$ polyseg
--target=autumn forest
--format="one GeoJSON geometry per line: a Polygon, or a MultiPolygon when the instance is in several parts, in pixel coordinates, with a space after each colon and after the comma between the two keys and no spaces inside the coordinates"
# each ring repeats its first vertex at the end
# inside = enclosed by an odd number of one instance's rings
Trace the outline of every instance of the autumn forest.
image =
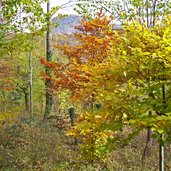
{"type": "Polygon", "coordinates": [[[113,171],[171,171],[171,4],[170,0],[77,0],[59,1],[64,4],[53,6],[51,0],[0,0],[0,170],[5,171],[113,171]],[[67,10],[71,8],[76,14],[72,19],[66,14],[60,13],[60,9],[67,10]],[[62,31],[55,32],[59,27],[62,31]]]}

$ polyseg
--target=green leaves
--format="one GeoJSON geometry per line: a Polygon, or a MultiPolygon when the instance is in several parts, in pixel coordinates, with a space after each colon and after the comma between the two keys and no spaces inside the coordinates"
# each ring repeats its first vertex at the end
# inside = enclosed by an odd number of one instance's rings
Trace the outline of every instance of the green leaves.
{"type": "Polygon", "coordinates": [[[82,0],[81,2],[77,4],[77,6],[75,10],[81,15],[84,17],[95,18],[100,11],[101,11],[110,15],[118,22],[122,24],[129,24],[132,22],[138,21],[140,24],[145,25],[148,27],[153,27],[156,23],[156,18],[163,20],[167,15],[171,13],[171,2],[168,0],[163,1],[137,0],[131,0],[121,1],[109,0],[111,1],[105,0],[100,0],[96,1],[88,0],[82,0]]]}

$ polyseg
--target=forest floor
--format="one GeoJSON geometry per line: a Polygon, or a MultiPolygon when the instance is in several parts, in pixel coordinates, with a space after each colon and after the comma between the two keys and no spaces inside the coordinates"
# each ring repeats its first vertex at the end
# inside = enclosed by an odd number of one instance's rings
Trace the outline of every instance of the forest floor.
{"type": "MultiPolygon", "coordinates": [[[[145,146],[146,136],[145,132],[138,136],[128,145],[120,145],[110,156],[106,163],[105,169],[101,164],[97,162],[93,166],[81,161],[79,158],[80,155],[78,149],[77,151],[77,146],[73,145],[73,140],[65,135],[65,131],[68,124],[68,117],[54,117],[45,122],[38,118],[33,120],[25,118],[19,118],[15,121],[7,120],[1,125],[0,130],[0,170],[5,171],[33,171],[31,170],[38,171],[158,171],[158,143],[153,140],[149,148],[149,152],[142,167],[142,154],[145,146]]],[[[165,171],[171,171],[171,149],[168,144],[165,149],[165,171]]]]}

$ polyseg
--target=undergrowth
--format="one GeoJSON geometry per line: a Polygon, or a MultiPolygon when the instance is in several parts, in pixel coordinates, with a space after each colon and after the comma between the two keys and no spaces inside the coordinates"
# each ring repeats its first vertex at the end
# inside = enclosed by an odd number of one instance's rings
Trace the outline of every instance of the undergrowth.
{"type": "MultiPolygon", "coordinates": [[[[32,120],[24,118],[21,118],[14,122],[4,122],[0,129],[0,170],[5,171],[33,171],[100,171],[154,171],[158,170],[158,143],[153,140],[150,145],[149,150],[148,156],[146,156],[144,165],[142,167],[142,162],[141,160],[146,138],[145,133],[143,133],[135,138],[129,145],[119,145],[117,149],[103,162],[97,161],[92,164],[87,163],[87,162],[80,159],[81,154],[76,145],[74,145],[74,141],[72,138],[65,136],[65,132],[69,125],[69,121],[67,117],[54,117],[45,122],[37,118],[37,119],[32,120]]],[[[166,171],[171,171],[171,150],[168,144],[165,151],[166,155],[166,163],[165,167],[166,171]]]]}

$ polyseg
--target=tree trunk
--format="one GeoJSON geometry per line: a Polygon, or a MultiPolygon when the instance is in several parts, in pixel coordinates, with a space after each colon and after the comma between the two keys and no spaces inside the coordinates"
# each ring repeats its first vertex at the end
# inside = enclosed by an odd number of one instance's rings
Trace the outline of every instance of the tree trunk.
{"type": "MultiPolygon", "coordinates": [[[[143,152],[142,159],[142,165],[144,165],[144,160],[145,158],[148,154],[149,149],[149,145],[151,141],[151,133],[152,135],[151,127],[148,127],[147,131],[147,135],[146,144],[143,152]]],[[[149,110],[149,116],[153,115],[152,114],[151,110],[150,112],[149,110]]]]}
{"type": "Polygon", "coordinates": [[[27,89],[23,89],[24,96],[25,102],[25,110],[28,111],[29,111],[29,95],[27,89]]]}
{"type": "MultiPolygon", "coordinates": [[[[164,145],[160,144],[159,145],[159,171],[164,171],[164,145]]],[[[163,139],[163,134],[161,134],[161,138],[163,139]]]]}
{"type": "MultiPolygon", "coordinates": [[[[52,83],[50,79],[48,79],[51,78],[51,71],[49,67],[46,67],[46,74],[49,78],[45,78],[47,79],[45,80],[46,94],[46,103],[44,116],[44,120],[46,120],[49,116],[51,114],[52,106],[53,102],[51,101],[53,100],[52,97],[52,92],[51,87],[52,83]]],[[[48,29],[47,27],[46,42],[46,59],[47,61],[51,61],[52,57],[50,43],[50,17],[48,17],[47,19],[47,23],[48,29]]],[[[50,9],[50,0],[47,3],[47,13],[49,13],[50,9]]]]}
{"type": "MultiPolygon", "coordinates": [[[[159,171],[164,171],[164,147],[163,142],[164,134],[161,134],[160,136],[162,144],[161,142],[159,145],[159,171]]],[[[166,97],[165,86],[163,83],[162,87],[162,91],[163,105],[163,109],[167,108],[166,107],[166,97]]],[[[165,77],[163,77],[163,80],[165,80],[165,77]]],[[[162,115],[164,115],[164,113],[159,114],[162,115]]]]}
{"type": "Polygon", "coordinates": [[[30,90],[30,95],[29,93],[30,97],[30,106],[29,110],[30,114],[30,118],[33,118],[33,106],[32,93],[32,81],[33,83],[32,75],[33,77],[32,68],[33,70],[32,65],[32,52],[30,52],[29,58],[29,62],[30,76],[30,86],[29,84],[30,90]]]}
{"type": "Polygon", "coordinates": [[[156,8],[157,0],[154,0],[153,5],[152,9],[153,7],[153,15],[152,13],[153,19],[153,28],[155,26],[156,16],[156,8]]]}
{"type": "Polygon", "coordinates": [[[149,11],[148,2],[149,4],[148,0],[146,0],[146,24],[148,28],[149,26],[149,11]]]}
{"type": "Polygon", "coordinates": [[[43,97],[43,91],[42,86],[41,84],[41,89],[40,102],[40,112],[43,116],[43,112],[44,104],[43,106],[44,102],[43,97]]]}

